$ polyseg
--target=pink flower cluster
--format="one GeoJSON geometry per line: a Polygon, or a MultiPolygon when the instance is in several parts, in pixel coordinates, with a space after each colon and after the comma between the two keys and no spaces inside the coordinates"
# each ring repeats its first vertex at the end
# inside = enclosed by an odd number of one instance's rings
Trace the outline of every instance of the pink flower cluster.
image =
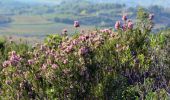
{"type": "Polygon", "coordinates": [[[33,65],[35,63],[33,59],[29,59],[31,60],[28,60],[28,64],[31,65],[33,65]]]}
{"type": "Polygon", "coordinates": [[[75,28],[80,27],[79,21],[74,21],[74,27],[77,27],[75,28]]]}
{"type": "Polygon", "coordinates": [[[115,25],[115,29],[119,30],[117,29],[119,29],[121,25],[120,21],[117,21],[115,25]]]}
{"type": "Polygon", "coordinates": [[[127,16],[125,15],[123,15],[122,18],[123,21],[126,21],[127,20],[127,16]]]}
{"type": "Polygon", "coordinates": [[[8,61],[4,61],[3,63],[3,67],[6,67],[11,65],[11,62],[7,60],[8,61]]]}
{"type": "Polygon", "coordinates": [[[126,26],[130,29],[133,29],[133,22],[132,21],[128,21],[128,25],[126,26]]]}
{"type": "MultiPolygon", "coordinates": [[[[63,38],[63,40],[58,44],[58,48],[49,47],[46,43],[44,44],[36,44],[32,52],[29,53],[29,55],[31,55],[22,61],[27,61],[26,63],[31,66],[39,66],[39,70],[41,70],[43,74],[48,74],[44,72],[52,69],[55,70],[62,68],[62,66],[68,65],[71,61],[69,56],[72,55],[76,56],[77,57],[82,57],[89,54],[92,50],[98,47],[100,47],[105,40],[106,39],[114,38],[115,34],[111,29],[102,29],[104,30],[96,31],[88,31],[87,33],[79,34],[79,36],[75,37],[71,37],[63,38]]],[[[10,57],[12,59],[4,62],[4,66],[12,65],[11,64],[12,61],[13,63],[16,59],[17,62],[20,61],[19,56],[14,52],[13,51],[10,57]]]]}
{"type": "Polygon", "coordinates": [[[69,44],[71,45],[68,45],[64,51],[67,53],[71,52],[73,49],[73,44],[69,44]]]}
{"type": "Polygon", "coordinates": [[[86,47],[81,47],[79,50],[79,55],[86,55],[89,51],[90,50],[86,47]]]}
{"type": "Polygon", "coordinates": [[[59,68],[58,67],[58,65],[56,64],[52,64],[52,68],[55,69],[59,68]]]}
{"type": "Polygon", "coordinates": [[[133,22],[130,20],[127,21],[127,16],[124,15],[122,18],[122,19],[124,22],[124,23],[121,27],[121,22],[119,21],[118,20],[115,24],[115,28],[116,30],[123,29],[123,31],[126,31],[127,29],[131,29],[129,30],[133,29],[133,22]]]}
{"type": "Polygon", "coordinates": [[[50,61],[48,58],[47,63],[44,63],[41,68],[42,70],[46,70],[48,66],[51,66],[52,69],[57,69],[59,66],[56,64],[52,64],[51,59],[50,61]]]}
{"type": "Polygon", "coordinates": [[[154,14],[149,14],[149,20],[153,20],[154,16],[154,14]]]}
{"type": "Polygon", "coordinates": [[[104,38],[102,34],[105,34],[106,37],[106,34],[109,38],[113,38],[115,33],[110,29],[102,29],[104,30],[90,32],[88,33],[89,32],[82,34],[81,34],[77,37],[76,38],[70,37],[66,39],[62,42],[61,43],[58,47],[59,47],[59,49],[58,53],[60,56],[57,56],[55,59],[59,59],[63,64],[67,64],[69,61],[69,59],[67,57],[68,54],[78,54],[79,56],[83,56],[89,53],[89,51],[93,48],[96,48],[100,46],[103,42],[105,38],[104,38]],[[60,55],[64,55],[65,56],[62,56],[60,55]],[[91,47],[92,47],[92,48],[88,48],[91,47]]]}
{"type": "Polygon", "coordinates": [[[9,59],[10,60],[4,61],[3,66],[4,67],[11,66],[9,65],[13,66],[16,66],[22,59],[19,54],[18,56],[15,51],[11,51],[13,52],[10,52],[9,59]]]}
{"type": "Polygon", "coordinates": [[[28,64],[31,65],[37,64],[41,64],[40,69],[41,70],[44,72],[44,71],[46,72],[48,68],[54,69],[54,70],[58,68],[60,65],[58,63],[66,64],[68,63],[68,59],[67,59],[66,55],[72,51],[73,49],[73,45],[70,45],[71,43],[64,41],[66,42],[63,42],[57,47],[61,49],[57,50],[56,50],[47,46],[46,44],[37,45],[33,52],[32,51],[33,57],[33,58],[28,60],[28,64]],[[68,53],[66,54],[63,53],[68,53]],[[70,44],[67,44],[68,43],[70,44]],[[40,62],[41,61],[43,62],[40,62]]]}
{"type": "Polygon", "coordinates": [[[99,31],[102,33],[106,33],[111,34],[112,32],[112,30],[110,29],[104,29],[99,31]]]}

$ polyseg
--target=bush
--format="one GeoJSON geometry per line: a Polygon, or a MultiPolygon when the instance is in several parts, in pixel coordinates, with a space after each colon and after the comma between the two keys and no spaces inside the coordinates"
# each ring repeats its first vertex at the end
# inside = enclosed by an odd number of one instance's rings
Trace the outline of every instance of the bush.
{"type": "Polygon", "coordinates": [[[118,30],[115,32],[109,29],[100,30],[89,32],[84,32],[84,34],[76,34],[76,36],[68,37],[57,35],[51,35],[47,37],[44,44],[37,44],[31,49],[26,45],[22,44],[18,45],[14,43],[5,45],[2,58],[4,62],[3,62],[0,73],[1,93],[0,97],[4,99],[53,99],[90,99],[96,100],[101,99],[111,100],[109,99],[122,100],[130,100],[143,99],[150,100],[151,98],[158,99],[167,99],[169,91],[169,77],[167,73],[169,73],[168,52],[169,41],[167,39],[169,35],[159,34],[151,34],[151,30],[153,24],[149,14],[145,13],[141,10],[139,14],[137,26],[134,29],[132,21],[127,21],[126,16],[123,17],[124,22],[123,29],[120,25],[120,21],[116,23],[115,28],[118,30]],[[163,52],[166,54],[159,55],[163,52]]]}

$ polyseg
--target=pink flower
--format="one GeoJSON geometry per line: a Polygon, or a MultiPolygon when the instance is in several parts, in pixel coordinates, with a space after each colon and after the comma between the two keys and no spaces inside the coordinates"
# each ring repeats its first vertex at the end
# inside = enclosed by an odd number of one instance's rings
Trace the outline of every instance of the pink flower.
{"type": "Polygon", "coordinates": [[[70,70],[68,69],[64,69],[63,72],[65,74],[69,74],[70,70]]]}
{"type": "Polygon", "coordinates": [[[79,49],[79,55],[84,55],[88,53],[89,51],[89,49],[85,47],[83,47],[79,49]]]}
{"type": "Polygon", "coordinates": [[[127,16],[125,15],[123,15],[122,18],[123,21],[126,21],[127,20],[127,16]]]}
{"type": "Polygon", "coordinates": [[[44,70],[47,68],[47,64],[43,64],[42,67],[43,71],[44,70]]]}
{"type": "Polygon", "coordinates": [[[55,69],[59,68],[58,67],[58,65],[56,64],[52,64],[52,68],[55,69]]]}
{"type": "Polygon", "coordinates": [[[9,57],[9,61],[10,61],[12,65],[16,66],[22,59],[19,54],[18,56],[15,51],[12,51],[10,56],[9,57]]]}
{"type": "Polygon", "coordinates": [[[4,61],[3,63],[3,67],[7,67],[12,64],[11,63],[10,61],[4,61]]]}
{"type": "Polygon", "coordinates": [[[99,31],[102,33],[104,33],[106,31],[102,29],[102,30],[99,31]]]}
{"type": "Polygon", "coordinates": [[[132,22],[128,22],[128,29],[133,29],[133,23],[132,22]]]}
{"type": "Polygon", "coordinates": [[[115,29],[118,30],[120,27],[120,21],[117,21],[115,25],[115,29]]]}
{"type": "Polygon", "coordinates": [[[78,41],[74,39],[72,42],[73,45],[77,45],[78,43],[78,41]]]}
{"type": "Polygon", "coordinates": [[[154,14],[149,14],[149,20],[153,20],[154,16],[154,14]]]}
{"type": "Polygon", "coordinates": [[[20,57],[16,55],[15,56],[11,56],[10,59],[12,61],[20,61],[20,57]]]}
{"type": "Polygon", "coordinates": [[[4,62],[3,65],[5,67],[9,66],[10,65],[16,66],[22,59],[19,54],[18,56],[15,51],[12,51],[11,53],[10,51],[9,60],[4,62]]]}
{"type": "Polygon", "coordinates": [[[46,47],[43,45],[41,45],[40,48],[40,50],[44,51],[46,47]]]}
{"type": "Polygon", "coordinates": [[[34,60],[30,59],[32,60],[28,60],[28,64],[30,65],[34,64],[34,60]]]}
{"type": "Polygon", "coordinates": [[[133,21],[129,19],[127,22],[131,22],[133,21]]]}
{"type": "Polygon", "coordinates": [[[77,27],[75,28],[80,27],[79,21],[74,21],[74,27],[77,27]]]}
{"type": "Polygon", "coordinates": [[[68,62],[68,60],[66,58],[63,62],[63,64],[67,64],[68,62]]]}
{"type": "Polygon", "coordinates": [[[105,29],[106,34],[107,33],[111,33],[111,29],[105,29]]]}
{"type": "Polygon", "coordinates": [[[68,53],[72,51],[73,50],[73,46],[72,43],[69,47],[68,45],[67,48],[65,50],[66,53],[68,53]]]}
{"type": "Polygon", "coordinates": [[[63,29],[63,32],[66,33],[67,31],[67,29],[63,29]]]}
{"type": "Polygon", "coordinates": [[[51,52],[51,50],[46,50],[45,53],[47,55],[49,55],[51,52]]]}
{"type": "Polygon", "coordinates": [[[100,30],[100,32],[105,33],[111,34],[110,33],[112,32],[111,29],[102,29],[104,30],[100,30]]]}
{"type": "Polygon", "coordinates": [[[16,55],[16,51],[12,51],[11,54],[12,56],[16,55]]]}
{"type": "Polygon", "coordinates": [[[126,23],[125,25],[124,23],[122,27],[123,31],[126,31],[127,27],[126,23]]]}
{"type": "Polygon", "coordinates": [[[86,39],[86,37],[82,35],[82,36],[79,37],[80,41],[85,41],[86,39]]]}

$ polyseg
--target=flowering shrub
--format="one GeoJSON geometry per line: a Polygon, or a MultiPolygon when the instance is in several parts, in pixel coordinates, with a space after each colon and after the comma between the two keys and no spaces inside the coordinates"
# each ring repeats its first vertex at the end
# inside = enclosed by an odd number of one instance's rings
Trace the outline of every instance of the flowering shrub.
{"type": "MultiPolygon", "coordinates": [[[[144,12],[140,11],[138,15],[138,21],[134,27],[135,24],[125,16],[122,17],[123,25],[118,20],[115,25],[116,32],[110,29],[106,29],[84,32],[71,37],[64,35],[63,36],[57,35],[49,35],[45,40],[44,44],[37,44],[29,50],[29,46],[15,46],[15,48],[10,49],[8,45],[14,45],[12,44],[5,45],[5,51],[0,51],[9,55],[4,55],[4,57],[1,66],[0,77],[1,75],[0,84],[0,97],[3,99],[49,99],[49,100],[58,99],[64,100],[71,99],[92,99],[96,100],[100,99],[129,100],[144,99],[148,100],[155,99],[167,99],[169,92],[169,64],[167,60],[169,56],[167,55],[168,51],[168,43],[166,35],[160,34],[149,34],[151,33],[153,14],[152,16],[144,12]],[[166,53],[160,56],[161,52],[166,53]]],[[[74,25],[77,29],[80,26],[78,21],[75,21],[74,25]]],[[[64,30],[65,34],[68,31],[64,30]]]]}

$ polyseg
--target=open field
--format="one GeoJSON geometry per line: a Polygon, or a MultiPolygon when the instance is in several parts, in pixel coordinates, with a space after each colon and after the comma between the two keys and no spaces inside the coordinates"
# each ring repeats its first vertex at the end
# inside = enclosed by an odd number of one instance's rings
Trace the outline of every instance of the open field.
{"type": "MultiPolygon", "coordinates": [[[[4,27],[0,27],[0,35],[3,36],[14,36],[14,38],[18,37],[19,38],[25,38],[22,40],[31,41],[32,38],[35,38],[32,40],[37,41],[42,41],[43,38],[50,34],[59,34],[63,31],[62,30],[66,28],[69,32],[70,33],[74,33],[75,31],[75,27],[74,29],[73,25],[66,24],[60,23],[56,23],[48,20],[48,17],[50,16],[40,16],[36,15],[34,16],[32,15],[28,16],[25,15],[21,16],[13,16],[12,18],[13,22],[4,27]]],[[[82,25],[81,28],[77,29],[80,31],[86,29],[92,29],[95,27],[93,26],[88,26],[82,25]]],[[[17,40],[16,38],[15,40],[17,40]]]]}

